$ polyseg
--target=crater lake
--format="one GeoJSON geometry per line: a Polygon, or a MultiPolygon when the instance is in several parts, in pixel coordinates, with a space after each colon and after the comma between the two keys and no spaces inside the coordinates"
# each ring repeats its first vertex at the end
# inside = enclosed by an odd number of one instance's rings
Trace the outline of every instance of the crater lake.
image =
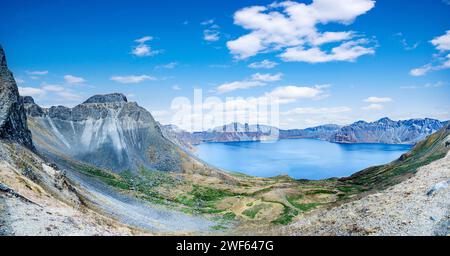
{"type": "Polygon", "coordinates": [[[338,144],[320,140],[312,139],[285,139],[281,140],[268,142],[244,142],[206,143],[196,146],[196,154],[199,158],[212,165],[227,171],[243,173],[249,175],[261,177],[271,177],[281,175],[288,175],[293,178],[298,179],[309,179],[314,180],[335,177],[344,177],[369,167],[388,163],[396,159],[411,149],[412,145],[368,144],[338,144]]]}

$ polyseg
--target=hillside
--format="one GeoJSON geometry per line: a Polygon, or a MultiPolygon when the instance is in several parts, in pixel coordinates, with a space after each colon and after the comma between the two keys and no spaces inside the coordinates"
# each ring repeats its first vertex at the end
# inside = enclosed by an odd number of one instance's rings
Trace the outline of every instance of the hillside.
{"type": "Polygon", "coordinates": [[[448,153],[450,141],[450,127],[446,130],[442,130],[425,141],[421,142],[411,153],[388,165],[368,169],[351,177],[345,181],[352,185],[347,188],[353,188],[361,186],[374,188],[370,194],[360,199],[348,202],[327,211],[315,212],[282,229],[281,234],[298,235],[388,235],[446,236],[450,235],[450,157],[448,153]]]}

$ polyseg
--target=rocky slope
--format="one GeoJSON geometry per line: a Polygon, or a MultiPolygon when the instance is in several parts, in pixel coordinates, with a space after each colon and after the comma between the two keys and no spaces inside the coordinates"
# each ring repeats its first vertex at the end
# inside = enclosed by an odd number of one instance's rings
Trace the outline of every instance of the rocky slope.
{"type": "Polygon", "coordinates": [[[107,95],[97,95],[90,98],[83,103],[71,108],[60,106],[53,107],[46,109],[39,106],[29,97],[24,97],[23,101],[28,115],[28,123],[33,135],[33,139],[39,151],[51,156],[56,153],[65,155],[70,158],[102,168],[106,168],[118,172],[128,170],[135,171],[141,168],[164,171],[182,171],[184,162],[190,159],[172,142],[164,138],[159,126],[148,111],[133,102],[128,102],[126,97],[121,94],[109,94],[107,95]]]}
{"type": "Polygon", "coordinates": [[[414,144],[442,128],[446,123],[438,120],[426,118],[427,119],[415,119],[395,121],[388,118],[383,118],[377,121],[369,123],[364,121],[359,121],[351,125],[343,127],[333,135],[330,141],[340,143],[375,143],[398,144],[414,144]]]}

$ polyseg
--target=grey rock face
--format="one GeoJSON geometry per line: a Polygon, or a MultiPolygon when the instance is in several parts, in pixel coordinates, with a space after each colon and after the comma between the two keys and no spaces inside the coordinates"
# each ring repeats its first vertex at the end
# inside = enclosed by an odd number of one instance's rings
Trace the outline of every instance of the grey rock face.
{"type": "Polygon", "coordinates": [[[414,144],[430,135],[445,126],[446,123],[438,120],[426,118],[424,119],[415,119],[395,121],[388,118],[383,118],[375,122],[369,123],[362,121],[358,121],[351,125],[343,127],[332,137],[331,141],[339,143],[375,143],[398,144],[414,144]]]}
{"type": "Polygon", "coordinates": [[[123,94],[117,93],[111,93],[113,94],[100,95],[96,95],[91,97],[83,103],[86,103],[84,104],[91,103],[106,103],[123,102],[127,102],[127,98],[123,94]]]}
{"type": "Polygon", "coordinates": [[[313,139],[330,140],[330,139],[341,127],[342,126],[331,124],[327,124],[329,125],[325,125],[314,127],[303,129],[280,130],[280,138],[284,139],[299,138],[309,138],[313,139]]]}
{"type": "Polygon", "coordinates": [[[125,96],[118,94],[96,95],[85,102],[72,108],[60,106],[52,107],[48,109],[42,108],[33,103],[25,104],[30,121],[30,127],[38,150],[48,153],[57,152],[89,164],[119,172],[127,170],[135,171],[142,167],[152,170],[169,171],[182,171],[182,153],[177,146],[163,136],[159,126],[148,111],[133,102],[127,102],[125,96]]]}
{"type": "Polygon", "coordinates": [[[7,66],[6,57],[3,49],[0,45],[0,139],[13,141],[21,144],[33,150],[33,145],[30,131],[28,129],[25,111],[22,99],[19,95],[18,89],[12,73],[7,66]]]}

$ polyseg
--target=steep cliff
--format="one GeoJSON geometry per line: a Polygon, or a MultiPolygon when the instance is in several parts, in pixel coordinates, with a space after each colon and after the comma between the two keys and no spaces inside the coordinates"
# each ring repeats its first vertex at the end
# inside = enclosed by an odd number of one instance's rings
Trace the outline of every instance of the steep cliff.
{"type": "Polygon", "coordinates": [[[31,149],[33,149],[31,134],[27,126],[27,120],[22,100],[19,95],[18,89],[12,73],[8,68],[4,51],[0,45],[0,139],[8,140],[19,143],[31,149]]]}

